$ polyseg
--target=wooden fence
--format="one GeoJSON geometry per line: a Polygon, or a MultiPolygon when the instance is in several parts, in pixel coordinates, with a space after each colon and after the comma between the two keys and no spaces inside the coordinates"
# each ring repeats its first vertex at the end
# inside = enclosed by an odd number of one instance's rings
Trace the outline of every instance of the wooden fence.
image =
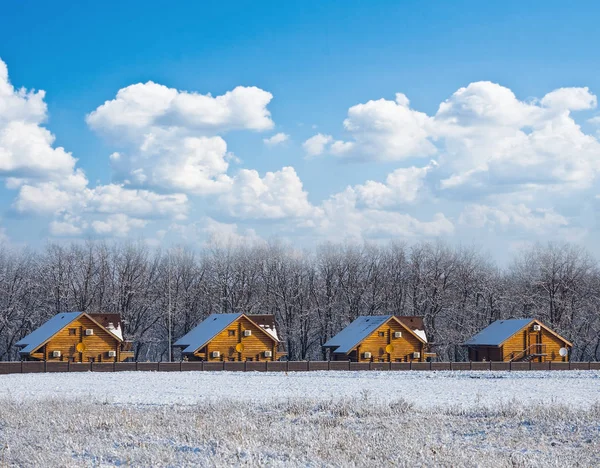
{"type": "Polygon", "coordinates": [[[49,361],[25,361],[21,362],[0,362],[0,374],[59,372],[109,372],[132,371],[232,371],[290,372],[311,371],[464,371],[468,370],[479,371],[496,371],[581,370],[600,370],[600,362],[546,362],[542,363],[530,362],[440,362],[386,363],[377,362],[365,363],[343,361],[325,361],[227,362],[134,362],[112,363],[76,363],[49,361]]]}

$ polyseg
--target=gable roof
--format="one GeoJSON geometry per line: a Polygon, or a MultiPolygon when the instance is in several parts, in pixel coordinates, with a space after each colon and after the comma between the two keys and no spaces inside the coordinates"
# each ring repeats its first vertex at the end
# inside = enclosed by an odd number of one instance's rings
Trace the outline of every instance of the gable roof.
{"type": "Polygon", "coordinates": [[[64,312],[56,315],[29,334],[17,342],[14,346],[25,347],[18,352],[21,354],[29,354],[33,352],[44,344],[56,334],[66,327],[71,323],[83,315],[89,319],[94,323],[105,330],[116,339],[122,342],[123,338],[117,334],[112,330],[105,327],[91,316],[84,312],[64,312]]]}
{"type": "Polygon", "coordinates": [[[266,335],[275,341],[279,342],[278,338],[261,326],[256,324],[250,317],[240,313],[227,313],[223,314],[212,314],[185,335],[175,342],[174,346],[185,348],[181,351],[184,353],[192,353],[203,347],[216,335],[222,331],[234,322],[243,316],[247,319],[266,335]]]}
{"type": "Polygon", "coordinates": [[[360,316],[336,335],[326,342],[322,347],[331,348],[337,348],[332,352],[347,354],[372,333],[391,319],[395,319],[400,324],[407,330],[421,341],[426,342],[420,335],[416,333],[400,320],[392,315],[385,315],[381,316],[360,316]]]}
{"type": "Polygon", "coordinates": [[[465,345],[471,346],[478,345],[499,346],[510,337],[530,324],[534,319],[509,319],[507,320],[498,320],[489,325],[478,333],[465,342],[465,345]]]}
{"type": "Polygon", "coordinates": [[[421,316],[395,316],[396,320],[397,319],[409,328],[412,332],[420,337],[424,342],[428,342],[424,327],[424,318],[421,316]]]}
{"type": "Polygon", "coordinates": [[[489,325],[464,343],[465,346],[500,346],[508,339],[521,330],[534,322],[540,325],[545,329],[572,347],[570,342],[554,332],[537,320],[529,318],[523,319],[516,319],[498,320],[489,325]]]}
{"type": "Polygon", "coordinates": [[[57,314],[42,325],[16,343],[15,346],[20,347],[24,347],[20,352],[20,354],[27,354],[33,352],[61,330],[83,314],[82,312],[66,312],[57,314]]]}

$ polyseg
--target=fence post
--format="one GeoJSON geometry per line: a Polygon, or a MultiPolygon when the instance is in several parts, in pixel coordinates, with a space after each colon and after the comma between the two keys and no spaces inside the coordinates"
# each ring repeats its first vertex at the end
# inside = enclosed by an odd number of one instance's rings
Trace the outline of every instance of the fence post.
{"type": "Polygon", "coordinates": [[[470,367],[469,365],[469,370],[472,370],[472,361],[469,361],[470,367]]]}
{"type": "Polygon", "coordinates": [[[332,361],[327,361],[327,367],[328,371],[332,369],[330,367],[330,362],[332,361]]]}
{"type": "Polygon", "coordinates": [[[372,361],[369,361],[369,370],[372,370],[372,361]]]}
{"type": "Polygon", "coordinates": [[[413,371],[412,370],[412,359],[409,363],[409,370],[413,371]]]}
{"type": "Polygon", "coordinates": [[[138,362],[136,359],[135,364],[135,370],[138,371],[138,362]]]}
{"type": "Polygon", "coordinates": [[[23,373],[23,360],[21,360],[21,366],[20,364],[21,373],[23,373]]]}
{"type": "Polygon", "coordinates": [[[184,361],[180,360],[179,363],[179,370],[181,373],[182,369],[182,362],[184,361]]]}
{"type": "Polygon", "coordinates": [[[204,371],[204,361],[201,361],[201,370],[204,371]]]}
{"type": "Polygon", "coordinates": [[[571,361],[569,361],[568,364],[568,369],[571,370],[571,361]]]}
{"type": "Polygon", "coordinates": [[[489,361],[489,369],[491,372],[492,368],[492,361],[489,361]]]}

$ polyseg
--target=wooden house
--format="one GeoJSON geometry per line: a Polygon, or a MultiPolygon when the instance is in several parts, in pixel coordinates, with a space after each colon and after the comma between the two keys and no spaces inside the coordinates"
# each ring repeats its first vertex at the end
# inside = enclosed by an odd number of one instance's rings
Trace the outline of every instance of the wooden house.
{"type": "Polygon", "coordinates": [[[423,326],[423,321],[421,317],[407,317],[386,315],[384,316],[362,316],[358,318],[324,344],[324,348],[329,349],[331,360],[348,360],[356,362],[400,362],[425,361],[429,355],[427,339],[423,326]]]}
{"type": "Polygon", "coordinates": [[[557,362],[567,362],[569,358],[569,352],[572,347],[572,343],[562,337],[536,319],[510,319],[508,320],[499,320],[494,322],[464,343],[468,348],[470,361],[505,361],[514,362],[521,361],[544,362],[550,361],[557,362]]]}
{"type": "Polygon", "coordinates": [[[85,362],[120,362],[133,357],[131,349],[131,342],[124,341],[121,328],[121,319],[119,314],[89,314],[82,312],[66,312],[57,314],[38,328],[17,342],[16,346],[22,348],[19,353],[23,360],[35,360],[85,362]]]}
{"type": "Polygon", "coordinates": [[[225,314],[212,314],[188,333],[175,342],[174,346],[182,348],[183,359],[209,361],[274,361],[287,354],[280,349],[281,345],[275,327],[273,315],[247,315],[239,313],[229,313],[225,314]]]}

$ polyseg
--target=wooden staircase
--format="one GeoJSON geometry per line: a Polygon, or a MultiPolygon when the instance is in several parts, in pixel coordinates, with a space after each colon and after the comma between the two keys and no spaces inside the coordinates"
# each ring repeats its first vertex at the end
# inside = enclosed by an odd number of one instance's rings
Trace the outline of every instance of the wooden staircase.
{"type": "Polygon", "coordinates": [[[508,362],[529,362],[535,359],[540,358],[547,356],[545,344],[533,344],[525,349],[517,353],[513,353],[511,358],[508,362]]]}

